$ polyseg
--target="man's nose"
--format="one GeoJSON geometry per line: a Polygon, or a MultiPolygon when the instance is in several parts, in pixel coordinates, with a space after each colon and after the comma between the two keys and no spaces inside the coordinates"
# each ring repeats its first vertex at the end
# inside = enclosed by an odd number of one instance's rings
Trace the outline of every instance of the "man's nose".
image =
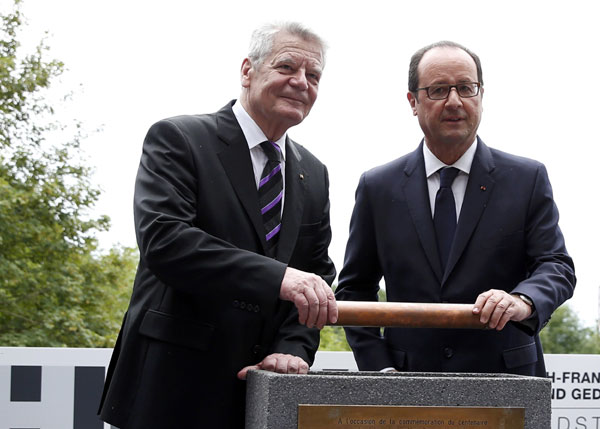
{"type": "Polygon", "coordinates": [[[458,93],[457,89],[453,87],[454,88],[450,88],[450,91],[446,100],[446,105],[449,107],[460,107],[462,104],[462,99],[458,93]]]}
{"type": "Polygon", "coordinates": [[[300,90],[304,90],[308,89],[308,81],[306,77],[306,71],[301,68],[300,68],[291,76],[290,80],[290,84],[296,88],[300,90]]]}

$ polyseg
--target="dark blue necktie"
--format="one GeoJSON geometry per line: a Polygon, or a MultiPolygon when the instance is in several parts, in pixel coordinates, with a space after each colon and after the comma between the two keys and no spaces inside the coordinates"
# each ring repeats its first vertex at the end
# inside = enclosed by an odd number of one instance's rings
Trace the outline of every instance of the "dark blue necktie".
{"type": "Polygon", "coordinates": [[[436,195],[434,215],[434,225],[436,233],[438,248],[443,270],[445,270],[446,265],[455,233],[457,222],[455,201],[451,186],[458,173],[459,170],[453,167],[447,167],[439,170],[440,174],[440,187],[436,195]]]}
{"type": "Polygon", "coordinates": [[[282,199],[283,195],[283,177],[281,172],[280,149],[275,143],[267,141],[260,145],[268,159],[262,173],[258,188],[259,205],[260,205],[263,223],[266,231],[267,255],[273,257],[276,255],[277,246],[281,224],[282,199]]]}

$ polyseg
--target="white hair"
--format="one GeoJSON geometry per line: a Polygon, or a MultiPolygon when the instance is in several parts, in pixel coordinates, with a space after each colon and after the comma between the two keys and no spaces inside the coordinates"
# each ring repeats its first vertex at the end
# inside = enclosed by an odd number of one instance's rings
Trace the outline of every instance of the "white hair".
{"type": "Polygon", "coordinates": [[[315,33],[300,23],[294,22],[283,22],[279,23],[272,23],[266,24],[258,28],[252,33],[249,50],[248,57],[255,66],[260,66],[264,60],[271,52],[275,35],[280,32],[284,32],[299,37],[304,40],[316,43],[320,47],[323,65],[325,64],[325,57],[327,46],[324,40],[315,33]]]}

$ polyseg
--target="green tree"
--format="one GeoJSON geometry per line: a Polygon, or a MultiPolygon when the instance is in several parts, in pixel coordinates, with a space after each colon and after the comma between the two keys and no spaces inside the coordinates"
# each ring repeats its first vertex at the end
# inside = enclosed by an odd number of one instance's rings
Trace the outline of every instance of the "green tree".
{"type": "Polygon", "coordinates": [[[124,311],[135,266],[135,250],[117,247],[107,254],[98,251],[95,234],[109,228],[109,219],[104,216],[93,218],[88,214],[99,196],[99,190],[90,184],[91,169],[78,157],[82,135],[80,124],[75,121],[74,134],[65,138],[67,127],[54,119],[54,110],[47,100],[46,95],[54,79],[63,73],[63,63],[46,59],[48,49],[43,40],[31,55],[21,55],[18,37],[24,21],[17,0],[12,11],[0,17],[0,325],[0,346],[110,346],[118,331],[120,319],[124,311]],[[51,136],[60,138],[61,143],[49,143],[51,136]]]}
{"type": "Polygon", "coordinates": [[[325,326],[320,333],[320,340],[319,351],[350,351],[351,349],[346,339],[345,333],[343,327],[339,326],[325,326]]]}
{"type": "Polygon", "coordinates": [[[554,312],[550,321],[546,327],[541,331],[540,335],[544,351],[544,353],[555,354],[600,354],[600,335],[594,329],[587,327],[583,327],[578,317],[571,309],[568,305],[563,305],[554,312]]]}

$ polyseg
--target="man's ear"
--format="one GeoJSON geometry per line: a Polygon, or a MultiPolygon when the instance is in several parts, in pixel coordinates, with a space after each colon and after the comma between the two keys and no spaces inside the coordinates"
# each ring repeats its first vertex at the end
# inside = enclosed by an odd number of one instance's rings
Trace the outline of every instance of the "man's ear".
{"type": "Polygon", "coordinates": [[[249,58],[245,58],[241,66],[241,83],[242,87],[247,88],[250,86],[250,83],[252,75],[254,71],[254,70],[251,63],[249,58]]]}
{"type": "Polygon", "coordinates": [[[417,101],[416,95],[411,92],[408,92],[407,94],[407,98],[410,104],[414,116],[417,116],[417,109],[416,105],[418,104],[418,99],[417,101]]]}

